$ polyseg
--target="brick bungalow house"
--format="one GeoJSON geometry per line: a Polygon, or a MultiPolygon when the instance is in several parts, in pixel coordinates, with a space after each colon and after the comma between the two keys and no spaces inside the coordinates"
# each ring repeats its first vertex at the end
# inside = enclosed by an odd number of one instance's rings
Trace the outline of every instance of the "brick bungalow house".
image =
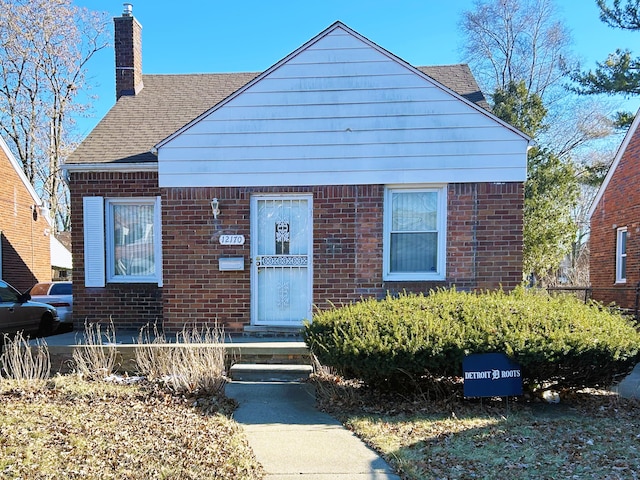
{"type": "Polygon", "coordinates": [[[607,304],[613,302],[620,307],[631,310],[636,309],[636,291],[640,283],[640,195],[638,187],[640,183],[640,113],[635,118],[618,150],[613,162],[596,196],[589,212],[590,224],[590,279],[592,290],[592,297],[607,304]]]}
{"type": "Polygon", "coordinates": [[[51,228],[41,200],[28,180],[19,163],[12,154],[4,140],[0,136],[0,278],[11,284],[20,291],[25,291],[39,281],[50,281],[52,277],[51,250],[51,228]]]}
{"type": "Polygon", "coordinates": [[[112,319],[118,328],[136,328],[149,322],[161,322],[168,331],[219,321],[227,332],[296,330],[319,308],[398,291],[427,291],[439,285],[468,289],[512,288],[522,282],[522,211],[528,137],[492,115],[467,65],[413,67],[338,21],[262,73],[178,75],[142,75],[141,26],[128,10],[115,20],[116,103],[66,163],[71,193],[74,259],[74,317],[80,321],[112,319]]]}

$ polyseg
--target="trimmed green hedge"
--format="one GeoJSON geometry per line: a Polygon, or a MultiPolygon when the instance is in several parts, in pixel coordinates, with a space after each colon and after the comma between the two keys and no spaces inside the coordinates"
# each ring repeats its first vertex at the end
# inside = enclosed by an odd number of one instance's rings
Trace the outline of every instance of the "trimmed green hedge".
{"type": "Polygon", "coordinates": [[[360,379],[373,386],[395,388],[439,377],[461,376],[463,356],[473,353],[504,352],[521,366],[525,384],[533,389],[540,385],[554,384],[560,387],[578,388],[610,385],[615,376],[628,372],[639,359],[640,336],[633,321],[598,304],[586,305],[571,296],[552,296],[519,288],[509,293],[499,291],[479,293],[459,292],[455,290],[437,290],[428,295],[406,294],[381,300],[367,299],[357,303],[316,313],[313,323],[305,325],[304,339],[322,364],[333,367],[345,377],[360,379]]]}

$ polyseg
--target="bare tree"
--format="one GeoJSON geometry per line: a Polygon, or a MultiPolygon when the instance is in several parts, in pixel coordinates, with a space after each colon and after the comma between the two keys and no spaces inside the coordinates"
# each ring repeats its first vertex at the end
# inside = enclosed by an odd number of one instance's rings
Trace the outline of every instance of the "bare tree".
{"type": "Polygon", "coordinates": [[[568,160],[579,155],[579,151],[585,148],[593,148],[593,142],[609,138],[616,133],[614,123],[611,119],[616,109],[614,104],[601,99],[582,97],[566,93],[561,100],[554,103],[550,109],[547,117],[547,121],[550,127],[537,138],[542,143],[553,146],[554,151],[560,158],[568,160]]]}
{"type": "Polygon", "coordinates": [[[523,83],[529,94],[540,97],[547,111],[546,123],[548,128],[538,131],[536,140],[552,149],[556,155],[567,160],[572,151],[594,140],[605,138],[613,132],[613,123],[610,119],[612,109],[599,99],[587,102],[566,88],[570,69],[578,65],[571,51],[571,35],[559,16],[554,0],[474,0],[474,10],[463,12],[460,24],[464,40],[462,50],[464,57],[478,78],[486,93],[509,89],[509,85],[523,83]]]}
{"type": "Polygon", "coordinates": [[[474,0],[475,10],[464,12],[460,24],[464,38],[463,55],[479,78],[483,87],[489,91],[505,89],[511,84],[523,81],[528,91],[539,96],[544,100],[546,91],[550,86],[559,85],[565,73],[565,66],[568,60],[567,54],[571,41],[569,31],[557,18],[553,0],[474,0]]]}
{"type": "Polygon", "coordinates": [[[0,70],[0,134],[6,137],[11,148],[22,164],[25,173],[44,201],[50,205],[55,230],[66,229],[69,223],[68,192],[59,167],[75,146],[72,136],[75,115],[82,115],[89,106],[76,100],[78,93],[86,87],[86,63],[99,51],[108,45],[107,17],[73,5],[71,0],[0,0],[0,70]]]}
{"type": "MultiPolygon", "coordinates": [[[[611,106],[594,99],[585,100],[566,88],[569,71],[577,65],[571,53],[571,38],[557,11],[555,0],[474,0],[474,9],[463,13],[461,27],[464,40],[463,53],[485,91],[495,92],[492,96],[494,112],[500,116],[502,106],[495,103],[499,92],[509,91],[509,85],[523,85],[528,96],[539,96],[546,112],[543,128],[531,133],[539,147],[561,163],[550,164],[563,173],[563,166],[572,171],[580,199],[561,198],[556,190],[559,176],[550,181],[543,175],[541,181],[532,165],[533,156],[529,155],[529,172],[525,190],[529,197],[524,200],[535,206],[543,205],[543,211],[552,217],[545,218],[534,208],[525,219],[525,244],[538,248],[538,237],[553,239],[547,251],[534,252],[538,257],[558,259],[560,254],[568,253],[563,262],[563,281],[578,282],[588,278],[585,259],[588,252],[585,240],[589,232],[585,214],[588,209],[594,184],[581,175],[581,171],[595,170],[596,165],[585,165],[575,159],[615,132],[610,118],[611,106]],[[565,236],[562,243],[552,233],[562,228],[571,226],[577,238],[565,236]]],[[[559,280],[551,275],[545,280],[552,283],[559,280]]]]}

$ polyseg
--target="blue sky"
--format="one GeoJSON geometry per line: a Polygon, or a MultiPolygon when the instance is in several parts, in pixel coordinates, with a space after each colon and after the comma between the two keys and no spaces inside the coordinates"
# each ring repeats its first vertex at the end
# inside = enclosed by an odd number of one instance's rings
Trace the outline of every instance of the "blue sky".
{"type": "MultiPolygon", "coordinates": [[[[195,73],[257,71],[265,70],[338,19],[379,45],[415,66],[459,63],[463,61],[459,50],[462,39],[458,25],[462,12],[473,8],[474,0],[400,0],[390,1],[368,0],[322,0],[318,1],[262,0],[225,1],[217,0],[181,0],[173,2],[161,0],[131,0],[134,15],[143,26],[143,72],[148,73],[195,73]]],[[[626,32],[613,29],[600,22],[595,0],[556,0],[560,15],[572,32],[574,51],[586,67],[594,67],[596,61],[602,60],[617,48],[630,48],[635,55],[640,55],[640,32],[626,32]]],[[[89,77],[95,85],[91,93],[99,97],[94,103],[93,117],[79,122],[80,135],[85,136],[114,103],[114,50],[110,48],[98,53],[88,64],[89,77]]],[[[107,12],[110,17],[120,16],[123,10],[122,1],[108,0],[74,0],[76,5],[107,12]]],[[[635,112],[640,104],[640,97],[625,102],[624,107],[635,112]]]]}

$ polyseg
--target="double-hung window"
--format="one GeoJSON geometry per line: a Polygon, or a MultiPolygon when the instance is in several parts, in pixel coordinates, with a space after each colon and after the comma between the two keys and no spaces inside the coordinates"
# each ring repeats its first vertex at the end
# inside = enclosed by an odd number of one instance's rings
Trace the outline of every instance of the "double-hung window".
{"type": "Polygon", "coordinates": [[[616,283],[626,283],[627,256],[627,227],[617,228],[616,249],[616,283]]]}
{"type": "Polygon", "coordinates": [[[162,284],[161,267],[160,208],[160,197],[118,198],[86,197],[84,201],[85,243],[85,286],[103,286],[107,283],[153,283],[162,284]]]}
{"type": "Polygon", "coordinates": [[[446,185],[421,188],[398,188],[388,187],[385,192],[384,219],[384,279],[393,281],[440,280],[445,279],[446,243],[446,185]]]}
{"type": "Polygon", "coordinates": [[[155,234],[155,199],[139,199],[135,200],[125,199],[107,199],[106,204],[106,221],[107,278],[111,281],[127,282],[132,281],[155,281],[157,274],[157,262],[155,234]]]}

